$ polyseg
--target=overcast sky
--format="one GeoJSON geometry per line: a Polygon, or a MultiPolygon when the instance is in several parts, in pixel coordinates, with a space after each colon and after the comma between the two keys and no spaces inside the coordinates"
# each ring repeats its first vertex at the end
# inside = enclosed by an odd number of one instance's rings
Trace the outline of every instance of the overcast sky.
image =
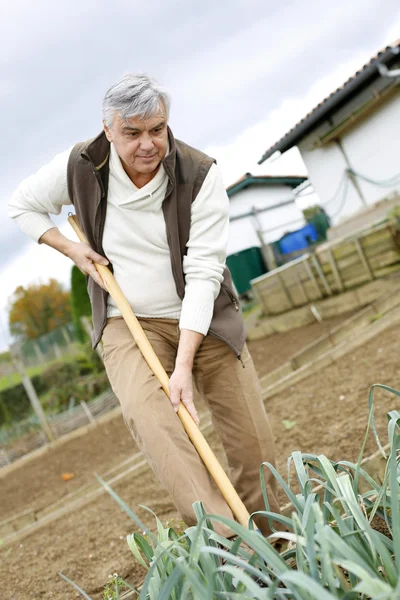
{"type": "MultiPolygon", "coordinates": [[[[7,200],[20,181],[74,142],[90,138],[101,129],[101,98],[111,83],[128,71],[143,71],[155,77],[168,88],[172,97],[171,125],[177,137],[213,155],[220,165],[227,185],[247,171],[297,174],[306,173],[296,150],[271,165],[255,165],[262,153],[325,96],[331,92],[381,48],[400,36],[400,9],[398,0],[329,0],[287,0],[281,3],[269,0],[159,0],[143,2],[132,0],[79,0],[2,0],[0,12],[2,31],[0,38],[0,96],[2,120],[0,183],[0,314],[5,322],[4,308],[16,285],[56,277],[67,283],[70,269],[68,261],[50,249],[36,246],[21,234],[6,214],[7,200]]],[[[57,222],[68,233],[64,214],[57,222]]],[[[0,328],[0,349],[5,345],[5,337],[0,328]]]]}

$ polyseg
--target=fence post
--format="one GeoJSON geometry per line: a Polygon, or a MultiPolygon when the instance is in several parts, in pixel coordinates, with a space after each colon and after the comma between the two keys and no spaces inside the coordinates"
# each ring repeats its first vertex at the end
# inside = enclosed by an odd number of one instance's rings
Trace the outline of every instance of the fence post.
{"type": "Polygon", "coordinates": [[[83,399],[81,402],[81,404],[83,409],[90,423],[95,423],[96,421],[93,415],[90,410],[89,406],[87,404],[83,399]]]}
{"type": "Polygon", "coordinates": [[[64,325],[61,330],[63,336],[66,343],[67,347],[71,345],[72,341],[67,328],[64,325]]]}
{"type": "Polygon", "coordinates": [[[39,364],[43,364],[46,362],[45,359],[44,355],[38,343],[34,341],[33,345],[36,356],[37,359],[39,364]]]}
{"type": "Polygon", "coordinates": [[[53,343],[53,347],[55,354],[57,360],[63,359],[62,358],[62,353],[59,346],[56,342],[53,343]]]}
{"type": "Polygon", "coordinates": [[[11,463],[10,459],[6,450],[5,449],[1,449],[0,452],[0,467],[11,463]]]}
{"type": "Polygon", "coordinates": [[[25,371],[21,358],[15,354],[13,357],[13,361],[17,370],[21,374],[22,383],[30,401],[32,407],[37,416],[43,432],[49,441],[54,441],[55,437],[47,420],[41,404],[33,385],[29,377],[25,371]]]}

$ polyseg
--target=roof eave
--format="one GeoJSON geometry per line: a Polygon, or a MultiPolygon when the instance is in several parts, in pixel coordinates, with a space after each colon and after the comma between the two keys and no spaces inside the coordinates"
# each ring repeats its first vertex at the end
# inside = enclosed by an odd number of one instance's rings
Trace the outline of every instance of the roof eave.
{"type": "Polygon", "coordinates": [[[248,177],[239,181],[231,186],[227,188],[227,195],[230,197],[242,190],[252,185],[264,185],[268,186],[279,185],[283,185],[288,186],[294,189],[300,185],[307,180],[307,176],[292,177],[294,176],[277,176],[275,177],[267,177],[263,178],[259,177],[248,177]]]}
{"type": "Polygon", "coordinates": [[[367,85],[372,81],[381,77],[378,68],[378,64],[390,64],[396,60],[396,55],[393,51],[393,47],[388,47],[369,65],[355,75],[353,79],[344,84],[343,88],[335,92],[312,111],[310,115],[300,122],[290,131],[267,151],[258,162],[259,165],[272,156],[276,152],[284,153],[294,146],[334,110],[344,104],[358,91],[367,85]]]}

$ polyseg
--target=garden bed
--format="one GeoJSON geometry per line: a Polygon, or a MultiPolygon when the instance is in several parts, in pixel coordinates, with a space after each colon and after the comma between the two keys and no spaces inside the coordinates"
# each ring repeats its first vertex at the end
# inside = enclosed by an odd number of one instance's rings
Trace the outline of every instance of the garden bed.
{"type": "MultiPolygon", "coordinates": [[[[287,456],[294,450],[324,454],[334,460],[355,460],[359,453],[368,417],[367,397],[370,386],[378,381],[400,389],[400,375],[398,367],[398,330],[387,330],[369,343],[286,391],[269,399],[266,404],[275,433],[278,468],[284,474],[287,456]]],[[[135,562],[126,544],[125,535],[135,529],[131,521],[108,496],[104,495],[78,512],[74,512],[34,533],[19,543],[3,549],[1,557],[0,578],[9,584],[2,597],[6,599],[61,598],[66,600],[77,598],[77,594],[58,578],[57,571],[61,571],[82,585],[93,598],[100,599],[102,586],[115,571],[135,584],[143,575],[143,571],[135,562]]],[[[55,500],[93,478],[93,472],[103,472],[136,451],[122,419],[118,418],[108,423],[17,470],[2,481],[0,514],[22,511],[32,505],[38,507],[55,500]],[[64,470],[75,472],[75,478],[68,482],[62,481],[61,474],[64,470]]],[[[128,477],[114,488],[135,510],[138,504],[148,505],[162,518],[172,518],[177,514],[149,470],[138,478],[128,477]]],[[[276,346],[270,338],[264,341],[264,354],[260,342],[252,348],[262,374],[273,367],[272,361],[276,359],[276,346]]],[[[377,427],[383,435],[386,430],[386,413],[399,405],[393,397],[380,392],[376,396],[377,427]]],[[[221,446],[213,433],[209,439],[217,454],[221,457],[221,446]]],[[[285,361],[296,349],[283,344],[281,355],[285,361]]],[[[371,435],[366,446],[366,454],[372,454],[377,447],[371,435]]],[[[152,517],[139,509],[139,514],[146,524],[153,525],[152,517]]]]}

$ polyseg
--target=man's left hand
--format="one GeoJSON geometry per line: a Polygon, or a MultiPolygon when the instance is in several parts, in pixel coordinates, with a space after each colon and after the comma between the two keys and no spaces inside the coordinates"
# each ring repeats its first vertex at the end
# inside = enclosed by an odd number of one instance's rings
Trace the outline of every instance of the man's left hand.
{"type": "Polygon", "coordinates": [[[176,366],[176,367],[171,377],[169,386],[170,390],[170,399],[176,413],[179,409],[180,401],[184,404],[197,426],[200,423],[197,411],[194,404],[193,397],[193,388],[192,369],[187,366],[176,366]]]}

